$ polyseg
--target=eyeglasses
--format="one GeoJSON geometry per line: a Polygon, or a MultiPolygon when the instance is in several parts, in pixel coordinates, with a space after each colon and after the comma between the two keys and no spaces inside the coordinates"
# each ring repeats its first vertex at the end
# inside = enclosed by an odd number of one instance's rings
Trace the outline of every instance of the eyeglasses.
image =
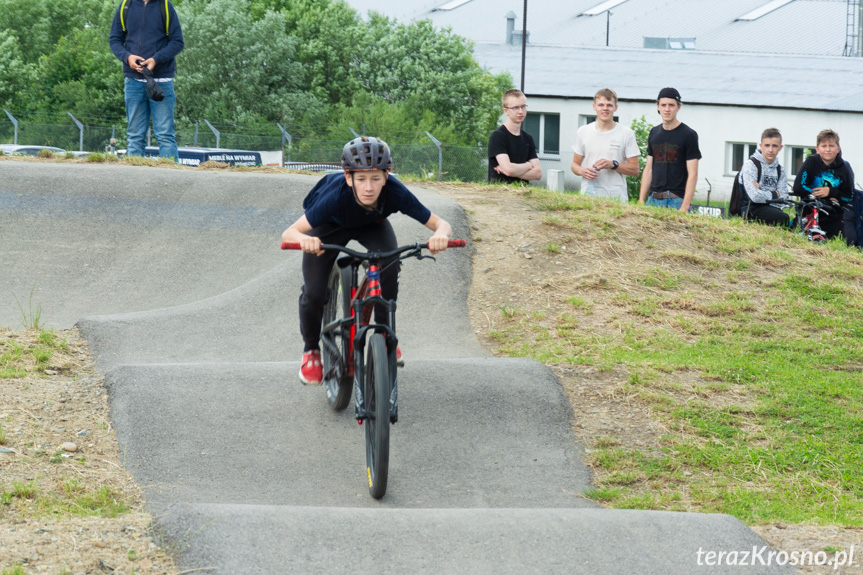
{"type": "Polygon", "coordinates": [[[521,105],[523,106],[507,107],[504,106],[504,109],[508,110],[519,111],[526,111],[528,107],[527,105],[521,105]]]}

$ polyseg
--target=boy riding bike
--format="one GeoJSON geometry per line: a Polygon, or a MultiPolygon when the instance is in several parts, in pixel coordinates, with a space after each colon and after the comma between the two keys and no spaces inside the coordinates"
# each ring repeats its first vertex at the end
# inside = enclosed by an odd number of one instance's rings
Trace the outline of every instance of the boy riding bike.
{"type": "MultiPolygon", "coordinates": [[[[342,160],[343,173],[330,174],[319,180],[303,201],[304,214],[282,233],[282,241],[299,243],[304,254],[302,265],[304,284],[299,301],[300,332],[305,342],[299,377],[305,385],[318,385],[322,383],[323,373],[319,343],[324,307],[330,296],[327,286],[329,276],[338,253],[322,251],[321,243],[345,245],[354,239],[371,251],[386,251],[395,249],[398,245],[394,231],[387,217],[396,212],[401,212],[413,218],[434,232],[427,243],[432,254],[445,250],[452,230],[448,223],[431,212],[404,185],[391,175],[392,161],[389,146],[379,138],[359,137],[344,145],[342,160]]],[[[381,274],[381,295],[387,299],[397,299],[400,263],[396,257],[383,262],[381,274]]],[[[387,311],[381,306],[376,306],[375,322],[388,324],[387,311]]],[[[396,351],[401,365],[401,352],[396,351]]]]}

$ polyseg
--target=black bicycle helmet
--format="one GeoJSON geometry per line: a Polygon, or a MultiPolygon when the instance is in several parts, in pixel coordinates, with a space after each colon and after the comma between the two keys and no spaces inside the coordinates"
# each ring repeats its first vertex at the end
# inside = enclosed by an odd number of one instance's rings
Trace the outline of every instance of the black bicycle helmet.
{"type": "Polygon", "coordinates": [[[368,137],[362,136],[348,142],[343,148],[342,165],[346,171],[390,170],[392,166],[392,159],[389,147],[384,141],[374,137],[368,137]]]}

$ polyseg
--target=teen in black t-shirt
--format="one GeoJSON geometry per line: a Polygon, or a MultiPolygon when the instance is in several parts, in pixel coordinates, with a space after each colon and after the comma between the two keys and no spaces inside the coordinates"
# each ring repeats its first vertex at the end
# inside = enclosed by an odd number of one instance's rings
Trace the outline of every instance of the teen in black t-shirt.
{"type": "Polygon", "coordinates": [[[657,110],[662,118],[662,124],[654,127],[648,137],[647,161],[643,173],[638,203],[645,203],[650,206],[670,207],[687,213],[694,195],[698,172],[698,162],[701,157],[697,133],[677,119],[677,115],[682,106],[680,94],[675,88],[662,88],[657,99],[657,110]]]}
{"type": "Polygon", "coordinates": [[[521,128],[527,113],[526,97],[520,90],[508,90],[502,98],[503,111],[507,119],[490,137],[488,147],[488,158],[489,162],[488,175],[489,183],[502,182],[509,183],[542,179],[542,172],[533,138],[521,128]]]}

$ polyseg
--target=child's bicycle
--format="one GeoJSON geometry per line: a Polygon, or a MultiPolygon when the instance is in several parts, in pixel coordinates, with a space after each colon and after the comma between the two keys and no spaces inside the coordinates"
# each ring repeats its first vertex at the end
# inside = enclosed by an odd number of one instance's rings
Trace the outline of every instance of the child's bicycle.
{"type": "MultiPolygon", "coordinates": [[[[381,262],[398,255],[393,262],[413,257],[420,259],[436,259],[421,252],[429,247],[427,243],[416,243],[385,252],[360,252],[335,244],[322,244],[323,251],[334,250],[347,254],[335,262],[328,283],[330,297],[324,309],[321,337],[323,366],[323,381],[331,407],[338,411],[345,409],[350,401],[352,386],[354,391],[356,418],[361,426],[365,421],[366,472],[370,493],[376,499],[383,497],[386,491],[388,475],[390,424],[398,421],[397,367],[396,302],[382,297],[380,285],[381,262]],[[389,325],[370,323],[374,305],[383,305],[387,310],[389,325]],[[362,265],[366,270],[359,281],[359,269],[362,265]]],[[[282,242],[281,249],[300,249],[300,243],[282,242]]],[[[450,240],[447,247],[465,247],[465,240],[450,240]]]]}
{"type": "Polygon", "coordinates": [[[826,241],[826,234],[819,226],[819,215],[826,215],[835,209],[841,208],[831,206],[826,202],[810,194],[809,196],[801,197],[800,200],[780,199],[769,200],[765,203],[784,209],[791,206],[795,211],[795,217],[789,221],[789,227],[809,240],[818,243],[826,241]]]}

